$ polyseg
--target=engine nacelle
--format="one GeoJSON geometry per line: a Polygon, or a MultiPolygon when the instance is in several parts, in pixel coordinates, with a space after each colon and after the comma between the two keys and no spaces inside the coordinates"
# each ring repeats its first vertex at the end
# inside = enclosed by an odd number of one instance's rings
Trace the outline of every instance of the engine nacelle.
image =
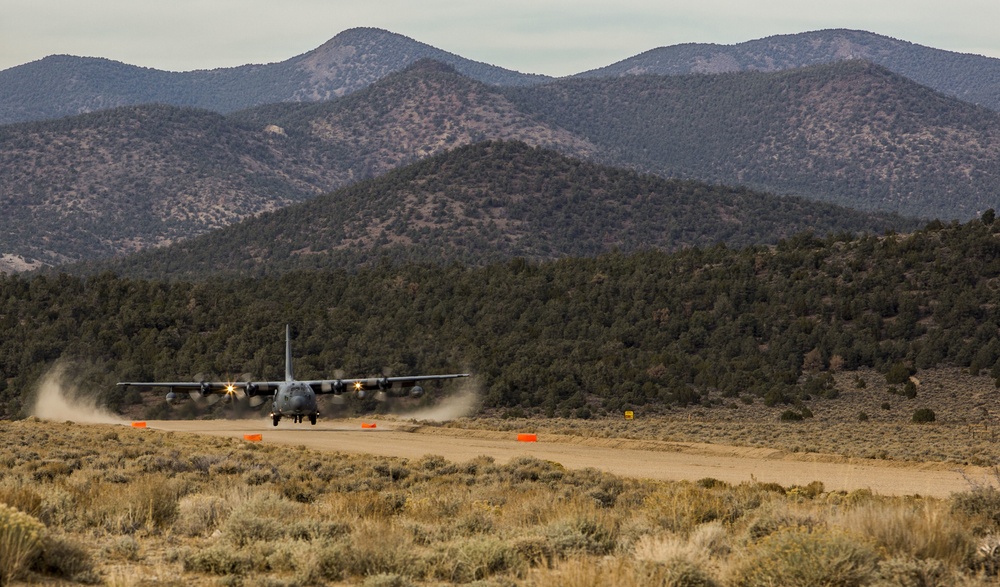
{"type": "Polygon", "coordinates": [[[424,393],[424,389],[418,385],[414,385],[410,390],[409,395],[414,398],[420,398],[424,393]]]}
{"type": "Polygon", "coordinates": [[[257,384],[248,382],[245,388],[246,394],[248,396],[254,396],[258,394],[259,388],[257,384]]]}
{"type": "Polygon", "coordinates": [[[182,396],[173,391],[171,391],[166,394],[166,403],[171,406],[175,406],[181,403],[183,400],[182,396]]]}
{"type": "Polygon", "coordinates": [[[366,390],[362,389],[358,389],[355,393],[355,395],[357,399],[362,400],[366,398],[367,394],[366,390]]]}

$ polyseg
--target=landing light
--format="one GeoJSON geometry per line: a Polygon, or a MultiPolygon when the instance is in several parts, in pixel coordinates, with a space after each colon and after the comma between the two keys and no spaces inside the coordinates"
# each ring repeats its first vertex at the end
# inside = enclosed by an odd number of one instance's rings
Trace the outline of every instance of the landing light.
{"type": "Polygon", "coordinates": [[[361,381],[356,381],[354,384],[355,391],[356,390],[358,391],[362,390],[363,386],[361,381]]]}

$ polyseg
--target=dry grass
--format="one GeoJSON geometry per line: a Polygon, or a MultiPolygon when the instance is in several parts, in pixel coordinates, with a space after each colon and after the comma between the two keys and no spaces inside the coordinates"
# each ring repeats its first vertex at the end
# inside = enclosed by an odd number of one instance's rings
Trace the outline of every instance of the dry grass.
{"type": "Polygon", "coordinates": [[[673,585],[700,586],[797,584],[850,585],[989,585],[1000,571],[999,498],[983,486],[949,500],[877,497],[863,491],[851,495],[825,492],[820,483],[787,491],[772,484],[745,483],[733,486],[713,480],[673,483],[624,479],[592,470],[574,471],[527,456],[502,465],[485,456],[460,464],[433,455],[414,460],[326,453],[219,438],[108,426],[88,426],[31,421],[0,423],[0,500],[45,526],[45,538],[20,571],[26,582],[102,582],[113,585],[303,585],[352,584],[393,586],[459,584],[544,586],[623,585],[673,585]]]}
{"type": "Polygon", "coordinates": [[[446,425],[464,427],[517,431],[529,429],[541,433],[585,436],[591,438],[622,438],[679,442],[690,442],[766,448],[791,453],[820,453],[844,457],[914,461],[936,461],[987,466],[1000,464],[1000,396],[993,379],[985,375],[974,377],[960,369],[948,368],[918,373],[917,397],[909,398],[902,394],[902,386],[887,385],[884,376],[871,370],[835,374],[838,397],[833,399],[815,398],[803,403],[814,415],[799,422],[780,422],[781,412],[801,407],[779,404],[769,407],[759,398],[725,398],[713,395],[704,405],[670,409],[652,415],[636,408],[634,421],[626,421],[619,413],[589,420],[567,419],[484,417],[458,420],[446,425]],[[936,421],[929,424],[912,424],[913,411],[926,407],[936,413],[936,421]],[[863,411],[868,420],[858,420],[863,411]],[[858,379],[866,383],[859,389],[858,379]]]}

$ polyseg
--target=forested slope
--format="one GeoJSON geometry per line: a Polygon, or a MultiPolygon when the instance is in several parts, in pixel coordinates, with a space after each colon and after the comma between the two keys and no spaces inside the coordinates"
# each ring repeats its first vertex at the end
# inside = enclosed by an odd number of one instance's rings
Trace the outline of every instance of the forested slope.
{"type": "Polygon", "coordinates": [[[1000,111],[1000,59],[980,55],[941,50],[861,30],[829,29],[795,34],[777,35],[730,45],[692,43],[656,48],[605,67],[578,74],[582,77],[603,77],[644,74],[679,75],[694,73],[721,73],[741,71],[778,71],[853,59],[870,61],[944,94],[1000,111]]]}
{"type": "Polygon", "coordinates": [[[197,283],[137,281],[106,274],[84,279],[65,276],[0,277],[0,400],[4,417],[21,416],[36,379],[60,358],[71,362],[76,385],[118,407],[137,399],[114,390],[116,380],[168,380],[241,373],[272,379],[282,373],[281,333],[286,322],[296,327],[297,375],[308,379],[342,369],[352,374],[376,373],[389,366],[395,375],[468,369],[477,375],[487,408],[519,407],[537,413],[588,415],[640,405],[650,407],[707,402],[709,394],[769,403],[816,400],[831,393],[827,372],[872,367],[897,374],[951,364],[1000,377],[1000,227],[991,214],[963,225],[934,223],[914,234],[821,239],[801,234],[770,247],[688,249],[674,254],[653,251],[542,263],[519,259],[482,268],[424,265],[380,266],[353,275],[343,271],[290,273],[275,279],[214,279],[197,283]]]}
{"type": "Polygon", "coordinates": [[[626,170],[593,164],[521,143],[496,141],[471,145],[430,158],[394,172],[194,239],[111,262],[75,267],[72,271],[92,271],[108,268],[131,276],[205,278],[221,273],[271,275],[295,269],[355,269],[384,261],[445,264],[456,262],[477,266],[523,257],[534,261],[651,249],[670,250],[723,243],[733,246],[770,243],[808,229],[817,233],[881,233],[888,229],[907,230],[917,227],[915,220],[884,214],[867,214],[823,203],[689,181],[667,180],[626,170]]]}
{"type": "Polygon", "coordinates": [[[944,96],[878,66],[859,60],[782,72],[673,76],[642,75],[605,79],[573,79],[530,88],[508,88],[503,91],[523,110],[591,141],[600,148],[598,159],[610,164],[626,165],[661,175],[745,185],[780,194],[792,193],[857,209],[890,211],[911,216],[964,220],[985,209],[1000,207],[1000,113],[944,96]]]}

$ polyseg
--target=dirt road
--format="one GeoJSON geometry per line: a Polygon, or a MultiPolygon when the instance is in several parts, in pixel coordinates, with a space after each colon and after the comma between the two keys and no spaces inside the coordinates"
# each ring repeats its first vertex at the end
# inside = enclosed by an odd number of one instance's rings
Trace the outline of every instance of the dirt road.
{"type": "Polygon", "coordinates": [[[378,425],[373,429],[361,429],[361,420],[337,420],[321,422],[315,426],[284,422],[273,428],[268,420],[216,420],[212,421],[148,421],[148,428],[242,438],[246,434],[262,434],[263,442],[322,450],[394,456],[415,459],[429,454],[442,456],[451,461],[462,462],[486,454],[503,463],[522,455],[560,463],[567,468],[576,469],[591,467],[623,476],[668,480],[695,480],[711,477],[735,484],[753,479],[789,486],[821,481],[828,491],[866,489],[882,495],[920,495],[942,497],[971,488],[967,479],[985,481],[989,472],[983,468],[942,463],[910,463],[862,459],[845,459],[831,455],[788,453],[766,449],[703,444],[547,435],[538,435],[538,442],[517,442],[517,433],[420,426],[392,421],[370,420],[378,425]]]}

